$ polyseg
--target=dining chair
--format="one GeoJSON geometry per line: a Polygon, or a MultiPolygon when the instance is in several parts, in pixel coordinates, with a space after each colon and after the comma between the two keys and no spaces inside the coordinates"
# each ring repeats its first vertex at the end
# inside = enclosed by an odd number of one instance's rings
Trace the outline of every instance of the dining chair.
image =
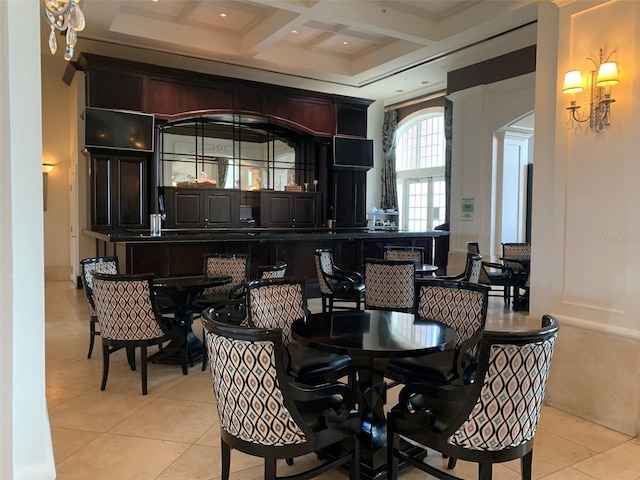
{"type": "Polygon", "coordinates": [[[383,246],[384,252],[384,258],[390,260],[413,260],[419,264],[424,264],[424,247],[405,246],[389,245],[383,246]]]}
{"type": "MultiPolygon", "coordinates": [[[[479,277],[479,283],[489,286],[492,292],[498,290],[497,294],[490,293],[490,296],[499,296],[503,298],[505,304],[508,304],[511,298],[511,288],[518,280],[514,276],[513,271],[510,267],[503,264],[483,261],[479,277]]],[[[467,242],[468,253],[472,253],[479,254],[479,246],[477,242],[467,242]]]]}
{"type": "Polygon", "coordinates": [[[126,347],[128,360],[132,370],[136,369],[134,353],[134,347],[140,347],[142,395],[147,395],[147,347],[154,345],[162,346],[163,342],[173,339],[181,342],[181,361],[183,374],[187,375],[187,346],[182,330],[160,315],[153,293],[153,274],[134,275],[93,274],[93,294],[98,322],[100,327],[103,349],[103,371],[101,390],[105,390],[109,371],[109,361],[111,353],[126,347]]]}
{"type": "Polygon", "coordinates": [[[479,254],[467,253],[467,257],[465,269],[462,273],[455,275],[444,275],[431,277],[436,279],[448,281],[465,281],[471,283],[479,283],[480,275],[482,268],[482,262],[483,256],[479,254]]]}
{"type": "Polygon", "coordinates": [[[361,419],[355,410],[352,391],[345,384],[328,384],[317,387],[304,386],[290,381],[287,374],[283,333],[277,328],[251,328],[232,326],[207,320],[205,340],[211,361],[210,369],[220,426],[221,452],[221,479],[228,480],[230,476],[232,448],[264,459],[264,480],[284,478],[293,480],[313,478],[343,465],[349,465],[349,479],[354,480],[360,479],[360,443],[361,419]],[[290,459],[321,450],[331,446],[339,447],[337,456],[319,464],[314,462],[310,469],[286,476],[277,476],[277,459],[290,459]]]}
{"type": "Polygon", "coordinates": [[[82,284],[89,310],[89,321],[90,337],[89,348],[87,358],[91,358],[94,345],[95,336],[100,336],[100,330],[95,328],[98,323],[94,304],[92,282],[94,273],[115,274],[119,273],[118,257],[113,256],[105,257],[86,258],[80,261],[81,278],[82,284]]]}
{"type": "Polygon", "coordinates": [[[434,278],[416,280],[416,300],[414,314],[418,320],[425,319],[438,321],[454,329],[456,333],[455,348],[423,356],[394,358],[390,361],[385,376],[401,384],[407,384],[418,381],[439,385],[454,383],[468,383],[473,367],[477,362],[477,345],[481,334],[484,330],[487,316],[489,288],[483,285],[465,282],[447,281],[434,278]]]}
{"type": "Polygon", "coordinates": [[[220,276],[229,276],[233,279],[230,283],[220,286],[207,288],[196,299],[193,303],[194,312],[201,313],[203,309],[212,306],[217,302],[225,301],[230,298],[231,293],[236,289],[242,289],[247,282],[249,278],[250,254],[226,253],[212,253],[204,255],[204,274],[209,277],[220,276]]]}
{"type": "Polygon", "coordinates": [[[355,309],[360,310],[365,292],[365,287],[361,273],[341,269],[335,265],[333,255],[333,249],[327,248],[314,250],[316,267],[322,303],[322,313],[332,312],[334,308],[341,308],[354,309],[348,307],[336,306],[333,302],[355,302],[355,309]]]}
{"type": "Polygon", "coordinates": [[[520,459],[522,479],[531,480],[534,439],[543,401],[559,325],[551,315],[543,315],[541,329],[530,331],[483,331],[479,345],[478,364],[471,385],[437,386],[418,382],[405,386],[400,392],[397,405],[390,410],[387,417],[388,447],[388,479],[397,480],[399,461],[408,464],[440,479],[455,480],[459,477],[422,461],[426,448],[431,448],[449,457],[449,468],[455,468],[455,458],[478,463],[479,480],[491,480],[493,464],[520,459]],[[421,447],[417,455],[404,452],[399,448],[401,436],[421,447]]]}
{"type": "Polygon", "coordinates": [[[277,328],[281,330],[284,344],[287,348],[289,359],[287,370],[288,374],[297,381],[310,384],[317,384],[334,382],[346,376],[350,385],[354,384],[355,367],[349,356],[326,352],[299,344],[293,337],[292,324],[295,320],[306,317],[309,312],[307,304],[306,281],[304,277],[287,277],[289,278],[256,280],[249,283],[247,287],[247,323],[250,327],[263,328],[277,328]]]}
{"type": "Polygon", "coordinates": [[[415,277],[416,262],[412,260],[391,260],[366,258],[364,262],[364,279],[366,287],[365,296],[365,308],[408,312],[412,311],[414,305],[415,277]]]}
{"type": "Polygon", "coordinates": [[[529,275],[530,271],[531,249],[531,243],[502,243],[502,253],[503,263],[514,271],[514,282],[512,286],[513,296],[513,304],[515,309],[519,309],[520,299],[520,290],[523,289],[528,292],[529,275]],[[521,261],[510,261],[506,259],[518,259],[521,261]]]}
{"type": "MultiPolygon", "coordinates": [[[[203,302],[213,309],[214,314],[220,319],[224,314],[227,322],[232,322],[240,325],[246,317],[246,294],[248,282],[246,282],[233,288],[229,293],[229,299],[219,300],[210,305],[210,302],[203,302]]],[[[279,262],[273,265],[259,265],[257,268],[258,279],[280,278],[284,278],[288,265],[284,262],[279,262]]],[[[202,372],[206,369],[208,359],[207,355],[204,355],[202,365],[202,372]]],[[[204,334],[204,318],[203,320],[203,336],[204,334]]],[[[198,308],[203,311],[200,303],[198,308]]]]}

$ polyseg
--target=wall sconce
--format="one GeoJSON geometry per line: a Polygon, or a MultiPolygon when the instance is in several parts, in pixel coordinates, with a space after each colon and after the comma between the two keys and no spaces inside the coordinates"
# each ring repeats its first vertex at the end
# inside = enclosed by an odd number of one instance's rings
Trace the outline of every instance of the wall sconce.
{"type": "Polygon", "coordinates": [[[591,57],[586,57],[593,62],[595,68],[585,76],[587,82],[583,81],[582,73],[577,70],[570,71],[565,74],[562,92],[570,95],[569,118],[566,124],[568,129],[574,129],[577,135],[583,134],[589,136],[590,132],[599,133],[605,130],[610,124],[611,103],[616,102],[611,96],[611,86],[619,83],[617,62],[609,60],[616,51],[615,50],[603,61],[604,55],[601,47],[598,61],[591,57]],[[588,95],[589,108],[588,113],[582,114],[578,111],[582,106],[576,104],[576,94],[586,90],[585,96],[588,95]],[[581,124],[589,122],[584,131],[581,124]]]}
{"type": "Polygon", "coordinates": [[[53,170],[54,166],[53,164],[42,163],[43,185],[43,210],[46,211],[47,209],[47,201],[48,181],[48,174],[53,170]]]}

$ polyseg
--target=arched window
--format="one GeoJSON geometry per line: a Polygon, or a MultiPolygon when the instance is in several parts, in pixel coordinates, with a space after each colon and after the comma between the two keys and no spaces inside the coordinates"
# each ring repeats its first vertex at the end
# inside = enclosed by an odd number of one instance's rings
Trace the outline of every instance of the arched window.
{"type": "Polygon", "coordinates": [[[444,114],[442,108],[430,108],[416,113],[401,122],[396,132],[396,165],[399,209],[402,228],[409,231],[419,231],[432,230],[445,221],[446,199],[445,176],[445,155],[444,114]]]}

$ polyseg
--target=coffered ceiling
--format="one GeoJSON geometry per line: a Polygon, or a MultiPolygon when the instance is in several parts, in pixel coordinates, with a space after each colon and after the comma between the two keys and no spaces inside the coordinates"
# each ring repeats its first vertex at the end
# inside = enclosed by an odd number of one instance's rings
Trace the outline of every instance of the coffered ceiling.
{"type": "Polygon", "coordinates": [[[536,2],[519,0],[159,0],[82,0],[81,6],[86,18],[86,30],[80,33],[76,50],[120,57],[205,72],[328,92],[390,101],[436,91],[446,87],[446,75],[448,71],[534,44],[536,32],[536,2]]]}

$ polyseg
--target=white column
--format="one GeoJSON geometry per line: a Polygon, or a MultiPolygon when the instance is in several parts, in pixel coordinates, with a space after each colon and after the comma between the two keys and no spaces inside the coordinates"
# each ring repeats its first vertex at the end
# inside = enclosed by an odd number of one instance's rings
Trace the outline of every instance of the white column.
{"type": "Polygon", "coordinates": [[[55,479],[55,470],[45,395],[43,213],[41,161],[42,153],[41,139],[40,30],[41,12],[37,0],[11,0],[0,2],[0,296],[2,333],[0,337],[0,468],[0,479],[55,479]]]}

